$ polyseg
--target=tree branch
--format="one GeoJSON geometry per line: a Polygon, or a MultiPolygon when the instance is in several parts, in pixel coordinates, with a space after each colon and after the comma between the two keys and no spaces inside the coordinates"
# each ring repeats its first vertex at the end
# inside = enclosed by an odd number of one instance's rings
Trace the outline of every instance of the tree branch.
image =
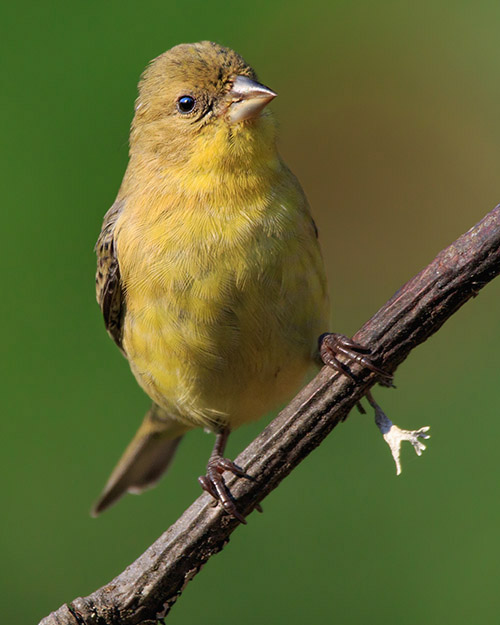
{"type": "MultiPolygon", "coordinates": [[[[132,625],[153,623],[166,615],[187,584],[210,557],[222,549],[240,522],[224,514],[220,507],[213,507],[210,495],[202,494],[164,534],[118,577],[86,598],[78,598],[43,619],[39,625],[132,625]]],[[[378,364],[391,373],[415,347],[437,331],[452,314],[500,272],[500,204],[480,222],[442,252],[422,271],[398,291],[355,335],[355,340],[371,348],[378,364]]],[[[320,372],[237,458],[236,462],[255,478],[255,482],[233,478],[227,481],[241,511],[246,515],[297,466],[328,434],[335,426],[346,418],[350,410],[377,381],[374,375],[356,366],[352,370],[359,376],[356,383],[324,366],[320,372]]]]}

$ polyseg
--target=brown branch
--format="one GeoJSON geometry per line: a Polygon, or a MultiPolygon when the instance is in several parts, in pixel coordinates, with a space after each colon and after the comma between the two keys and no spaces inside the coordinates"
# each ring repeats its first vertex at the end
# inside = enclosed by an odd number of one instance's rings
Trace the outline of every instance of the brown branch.
{"type": "MultiPolygon", "coordinates": [[[[239,523],[211,505],[211,498],[203,493],[184,513],[151,547],[114,580],[85,598],[78,598],[43,619],[39,625],[135,625],[141,623],[153,623],[167,613],[186,585],[210,557],[222,549],[239,523]]],[[[355,335],[355,340],[369,346],[386,371],[392,372],[408,355],[412,349],[432,335],[459,308],[500,272],[500,204],[480,222],[437,256],[433,262],[397,292],[355,335]]],[[[236,460],[248,473],[258,478],[255,482],[233,479],[228,482],[242,512],[248,513],[272,490],[320,443],[337,424],[345,419],[352,408],[377,381],[373,375],[358,370],[359,382],[355,384],[345,376],[341,376],[324,367],[320,372],[246,449],[236,460]]]]}

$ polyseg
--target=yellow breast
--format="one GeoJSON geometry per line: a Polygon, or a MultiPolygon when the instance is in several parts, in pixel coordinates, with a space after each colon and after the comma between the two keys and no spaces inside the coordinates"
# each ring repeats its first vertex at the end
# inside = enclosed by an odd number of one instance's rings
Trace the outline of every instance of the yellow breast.
{"type": "Polygon", "coordinates": [[[175,418],[187,423],[209,427],[222,423],[235,427],[244,422],[258,418],[293,392],[309,367],[319,334],[327,330],[327,297],[323,265],[312,221],[302,192],[295,179],[276,156],[271,163],[257,171],[237,171],[217,167],[186,176],[186,172],[170,168],[161,185],[156,181],[150,187],[125,185],[126,205],[116,225],[116,248],[127,299],[123,344],[135,376],[146,392],[175,418]]]}

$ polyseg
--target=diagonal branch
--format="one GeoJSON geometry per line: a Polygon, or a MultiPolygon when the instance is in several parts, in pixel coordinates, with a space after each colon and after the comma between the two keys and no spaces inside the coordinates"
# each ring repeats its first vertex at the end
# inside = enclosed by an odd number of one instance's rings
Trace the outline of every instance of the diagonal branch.
{"type": "MultiPolygon", "coordinates": [[[[153,545],[112,582],[85,598],[77,598],[70,604],[66,604],[41,621],[40,625],[132,625],[152,623],[166,615],[187,584],[210,557],[222,549],[239,522],[211,505],[211,497],[203,493],[153,545]]],[[[371,347],[378,363],[388,372],[393,372],[415,347],[437,331],[448,318],[500,272],[500,204],[480,222],[442,252],[422,271],[398,291],[355,335],[354,340],[371,347]]],[[[325,367],[320,372],[237,458],[236,462],[257,479],[254,483],[246,480],[228,480],[240,510],[247,514],[297,466],[328,434],[335,426],[346,418],[350,410],[377,381],[375,375],[353,368],[359,378],[357,384],[325,367]]]]}

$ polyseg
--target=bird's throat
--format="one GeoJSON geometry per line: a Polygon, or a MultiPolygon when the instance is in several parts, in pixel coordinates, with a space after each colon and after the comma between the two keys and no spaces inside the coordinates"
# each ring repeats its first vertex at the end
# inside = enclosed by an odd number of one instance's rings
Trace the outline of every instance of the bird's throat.
{"type": "Polygon", "coordinates": [[[172,151],[163,148],[158,136],[158,143],[146,143],[138,141],[131,144],[130,163],[123,185],[130,190],[141,188],[142,192],[150,188],[158,192],[168,194],[172,192],[206,197],[215,195],[218,201],[222,201],[225,196],[232,200],[237,196],[244,196],[267,187],[281,174],[283,165],[276,149],[275,136],[275,126],[272,117],[263,116],[256,120],[231,125],[222,120],[207,126],[203,131],[191,136],[188,143],[189,149],[172,151]]]}

